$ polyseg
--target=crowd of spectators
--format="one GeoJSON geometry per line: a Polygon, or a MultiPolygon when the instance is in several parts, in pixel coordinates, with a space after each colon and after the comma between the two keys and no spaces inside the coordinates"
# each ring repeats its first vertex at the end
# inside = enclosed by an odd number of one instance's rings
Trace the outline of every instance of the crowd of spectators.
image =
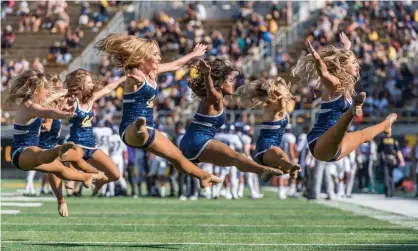
{"type": "MultiPolygon", "coordinates": [[[[22,57],[17,60],[6,61],[5,57],[1,55],[1,64],[0,62],[1,70],[1,82],[0,91],[3,93],[7,88],[8,83],[10,79],[16,76],[20,73],[30,68],[39,70],[44,72],[44,67],[39,58],[35,58],[33,62],[31,63],[23,57],[22,57]]],[[[12,119],[8,112],[1,112],[1,125],[9,124],[13,123],[12,119]]]]}
{"type": "MultiPolygon", "coordinates": [[[[133,20],[128,24],[127,33],[138,37],[154,39],[158,42],[163,56],[163,60],[172,60],[190,52],[198,42],[208,44],[207,55],[209,59],[222,58],[230,61],[237,69],[241,69],[242,61],[245,56],[250,55],[258,58],[258,46],[260,42],[270,43],[279,29],[279,25],[290,22],[292,14],[292,6],[290,2],[285,5],[273,4],[270,13],[265,17],[253,9],[253,2],[240,2],[238,6],[232,6],[239,8],[239,14],[230,21],[221,20],[217,23],[205,23],[206,13],[205,8],[201,3],[187,5],[184,17],[178,21],[163,11],[159,11],[152,19],[133,20]]],[[[159,78],[159,92],[155,102],[155,108],[158,112],[158,122],[172,125],[179,120],[182,114],[192,114],[194,99],[186,81],[190,75],[189,69],[185,68],[173,73],[162,74],[159,78]]],[[[98,75],[106,79],[116,78],[123,74],[111,64],[108,58],[103,57],[98,75]]],[[[109,99],[114,99],[112,110],[121,110],[120,92],[116,91],[117,94],[109,99]]],[[[109,101],[98,102],[101,108],[112,106],[109,101]]],[[[237,80],[238,86],[247,81],[242,74],[237,80]]]]}
{"type": "MultiPolygon", "coordinates": [[[[343,1],[327,2],[318,20],[307,35],[316,49],[331,44],[339,43],[339,33],[344,31],[353,43],[352,48],[359,60],[361,67],[361,80],[358,88],[366,91],[368,95],[364,111],[366,116],[387,114],[387,109],[406,108],[412,115],[416,114],[418,91],[418,79],[415,75],[417,64],[411,61],[418,53],[417,27],[418,11],[402,2],[388,3],[381,3],[374,1],[347,3],[343,1]]],[[[128,28],[128,34],[158,40],[163,56],[174,52],[177,57],[189,52],[196,43],[202,42],[208,45],[208,58],[223,58],[229,60],[236,68],[240,69],[244,57],[248,55],[258,59],[258,46],[260,42],[269,43],[279,29],[279,24],[291,21],[292,7],[289,2],[280,11],[278,5],[274,5],[270,13],[264,17],[253,10],[251,2],[245,2],[240,5],[239,15],[230,30],[222,30],[222,25],[207,26],[204,21],[206,13],[202,5],[189,5],[183,20],[177,21],[162,11],[158,12],[153,19],[132,20],[128,28]]],[[[182,69],[177,72],[164,74],[159,78],[160,91],[156,100],[156,108],[162,123],[174,124],[183,113],[190,114],[193,110],[193,95],[187,87],[188,70],[182,69]]],[[[291,69],[297,58],[292,58],[283,48],[278,48],[271,66],[257,78],[274,77],[291,69]]],[[[293,90],[295,97],[289,108],[291,111],[311,107],[311,103],[316,97],[310,87],[294,85],[293,90]]],[[[108,59],[103,59],[103,66],[100,71],[102,76],[115,77],[122,73],[116,71],[108,59]]],[[[236,86],[240,85],[256,77],[245,78],[243,74],[237,79],[236,86]]],[[[225,103],[229,109],[238,108],[231,103],[225,103]]],[[[121,109],[120,102],[113,109],[121,109]]],[[[302,51],[300,56],[306,55],[307,51],[302,51]]]]}
{"type": "MultiPolygon", "coordinates": [[[[368,97],[364,108],[366,116],[377,111],[387,114],[386,109],[405,108],[416,114],[418,91],[418,79],[415,74],[417,65],[412,63],[418,52],[417,28],[418,10],[402,2],[384,3],[375,1],[355,2],[334,1],[326,4],[320,16],[307,35],[316,49],[329,44],[335,44],[339,42],[338,34],[342,31],[346,32],[353,44],[352,48],[359,60],[362,78],[359,86],[367,91],[368,97]]],[[[292,21],[292,2],[284,4],[273,4],[270,12],[266,15],[262,15],[254,10],[253,2],[231,2],[232,8],[239,8],[239,14],[231,18],[232,21],[221,20],[217,23],[206,23],[206,8],[202,3],[189,4],[182,19],[175,19],[163,11],[159,11],[150,19],[133,20],[128,24],[127,33],[138,37],[155,39],[159,44],[164,60],[172,60],[190,52],[198,42],[208,44],[207,54],[209,58],[221,58],[229,60],[237,69],[241,69],[243,57],[250,55],[256,59],[259,58],[258,44],[262,41],[268,44],[280,30],[280,26],[292,21]]],[[[194,98],[186,82],[191,73],[187,67],[176,72],[162,74],[159,78],[159,90],[155,106],[158,111],[157,122],[174,125],[183,114],[191,114],[194,110],[194,98]]],[[[66,64],[71,61],[70,49],[78,47],[83,36],[83,27],[100,27],[107,18],[107,1],[102,1],[98,12],[92,13],[88,2],[82,2],[79,21],[80,27],[66,29],[64,41],[54,41],[49,50],[48,60],[66,64]]],[[[278,48],[270,67],[257,78],[266,78],[289,72],[298,57],[292,58],[283,48],[278,48]]],[[[121,110],[122,89],[118,89],[112,96],[103,99],[96,105],[101,118],[121,110]]],[[[310,87],[294,85],[293,90],[295,97],[289,109],[294,110],[309,108],[314,98],[310,87]]],[[[110,59],[104,56],[97,73],[101,79],[112,80],[119,78],[123,73],[114,67],[110,59]]],[[[236,87],[256,78],[255,76],[247,78],[242,74],[237,78],[236,87]]],[[[226,103],[229,110],[237,107],[232,104],[226,103]]],[[[300,56],[305,55],[307,51],[301,51],[300,56]]],[[[25,12],[24,6],[18,10],[25,12]]],[[[2,72],[4,72],[4,65],[2,59],[2,72]]],[[[43,6],[41,1],[38,5],[43,6]]]]}
{"type": "MultiPolygon", "coordinates": [[[[314,47],[318,49],[327,45],[339,43],[339,33],[344,31],[352,42],[352,49],[358,58],[361,69],[361,77],[358,88],[366,91],[368,96],[364,110],[366,116],[388,114],[388,109],[401,108],[406,108],[413,114],[417,115],[416,111],[418,107],[418,79],[417,75],[418,65],[415,58],[418,53],[418,11],[414,2],[411,6],[401,1],[392,2],[362,1],[347,3],[343,1],[327,2],[318,21],[312,28],[307,38],[311,40],[314,47]]],[[[300,100],[308,103],[312,100],[312,96],[306,88],[300,87],[298,91],[302,96],[300,100]]],[[[304,107],[300,103],[297,107],[304,107]]],[[[303,55],[308,52],[304,50],[303,55]]],[[[287,67],[286,71],[291,70],[287,67]]]]}
{"type": "MultiPolygon", "coordinates": [[[[76,27],[71,24],[68,9],[68,4],[66,0],[54,0],[33,2],[23,1],[17,3],[13,0],[9,1],[2,1],[2,20],[7,21],[6,16],[13,13],[20,18],[18,25],[18,32],[48,32],[54,34],[62,34],[62,39],[53,41],[46,56],[46,62],[49,64],[61,64],[66,65],[70,63],[73,57],[71,50],[82,47],[82,40],[84,36],[84,31],[90,29],[94,32],[98,32],[103,25],[109,20],[109,12],[108,7],[111,5],[116,5],[117,1],[111,1],[103,0],[96,3],[97,9],[95,12],[88,1],[82,1],[80,4],[80,13],[76,27]]],[[[12,26],[8,25],[2,33],[2,48],[12,48],[15,39],[15,35],[12,30],[12,26]]]]}
{"type": "Polygon", "coordinates": [[[12,26],[8,25],[7,25],[1,35],[1,48],[4,49],[10,48],[12,47],[14,42],[16,38],[16,36],[14,32],[13,31],[12,26]]]}

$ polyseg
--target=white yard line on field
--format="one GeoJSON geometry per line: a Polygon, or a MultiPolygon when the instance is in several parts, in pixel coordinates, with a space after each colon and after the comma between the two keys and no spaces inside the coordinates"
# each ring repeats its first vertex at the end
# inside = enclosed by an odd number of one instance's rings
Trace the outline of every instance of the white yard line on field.
{"type": "Polygon", "coordinates": [[[2,192],[1,195],[1,197],[6,197],[21,196],[22,194],[23,193],[15,192],[2,192]]]}
{"type": "Polygon", "coordinates": [[[0,210],[0,214],[18,214],[20,211],[21,210],[0,210]]]}
{"type": "MultiPolygon", "coordinates": [[[[241,235],[262,236],[285,236],[290,235],[292,236],[300,233],[276,232],[269,232],[265,233],[255,232],[206,232],[205,235],[216,235],[220,234],[224,236],[228,235],[235,236],[241,235]]],[[[308,233],[302,233],[303,235],[308,236],[324,236],[322,235],[331,236],[350,236],[354,238],[353,236],[363,236],[367,234],[363,232],[346,232],[340,233],[318,232],[310,232],[308,233]]],[[[367,233],[368,235],[379,236],[393,237],[400,236],[416,236],[416,233],[412,232],[410,233],[378,232],[373,233],[367,233]]],[[[36,230],[23,230],[18,232],[21,234],[26,233],[44,233],[50,231],[36,230]]],[[[79,233],[79,230],[73,230],[64,232],[68,235],[69,234],[79,233]]],[[[3,229],[3,233],[8,232],[16,232],[14,231],[9,231],[3,229]]],[[[185,234],[191,232],[175,232],[178,234],[182,233],[185,234]]],[[[95,231],[94,233],[103,233],[103,231],[95,231]]],[[[108,233],[108,231],[104,231],[104,232],[108,233]]],[[[141,233],[140,231],[135,233],[141,233]]],[[[418,246],[418,240],[417,243],[418,246]]]]}
{"type": "MultiPolygon", "coordinates": [[[[305,228],[309,227],[316,228],[356,228],[369,229],[373,228],[380,229],[392,229],[407,228],[409,227],[391,225],[385,226],[361,225],[261,225],[253,224],[255,225],[247,224],[143,224],[121,223],[78,223],[72,222],[71,225],[78,226],[120,226],[157,227],[220,227],[224,228],[233,227],[244,227],[249,228],[253,227],[274,228],[286,227],[297,228],[305,228]]],[[[62,226],[62,223],[11,223],[7,223],[3,222],[2,225],[6,225],[39,226],[39,224],[43,226],[62,226]]]]}
{"type": "Polygon", "coordinates": [[[418,221],[416,218],[398,214],[387,212],[381,211],[376,209],[349,203],[350,202],[344,201],[329,201],[317,200],[316,203],[343,210],[344,211],[348,211],[353,213],[357,215],[367,216],[368,217],[398,225],[405,227],[414,228],[412,229],[418,230],[418,221]]]}
{"type": "Polygon", "coordinates": [[[28,197],[18,196],[16,197],[1,197],[1,201],[9,202],[14,201],[56,201],[56,198],[54,197],[28,197]]]}
{"type": "Polygon", "coordinates": [[[40,207],[44,204],[42,203],[26,203],[10,202],[1,202],[0,205],[3,206],[21,207],[40,207]]]}
{"type": "MultiPolygon", "coordinates": [[[[169,216],[207,216],[230,217],[252,217],[257,216],[254,212],[244,213],[240,213],[202,212],[192,212],[170,211],[136,211],[102,212],[93,211],[87,212],[70,212],[71,215],[84,216],[92,216],[115,215],[121,215],[123,216],[128,215],[132,215],[169,216]]],[[[319,214],[314,217],[335,218],[342,218],[346,219],[351,217],[352,218],[358,218],[354,215],[332,214],[319,214]]],[[[292,214],[288,213],[268,213],[268,216],[275,217],[281,217],[285,218],[294,217],[300,217],[301,215],[296,213],[292,214]]],[[[57,212],[48,211],[43,212],[35,213],[32,214],[45,215],[55,215],[57,212]]]]}
{"type": "Polygon", "coordinates": [[[7,244],[38,244],[53,244],[68,245],[70,244],[91,246],[100,245],[106,244],[112,246],[112,245],[116,246],[123,245],[129,246],[144,245],[183,245],[206,246],[361,246],[365,247],[369,246],[382,247],[418,247],[418,243],[405,243],[407,244],[397,243],[382,244],[372,243],[368,244],[364,243],[345,244],[329,243],[218,243],[211,243],[179,242],[165,243],[167,242],[58,242],[48,241],[44,242],[38,241],[2,241],[2,243],[7,244]]]}

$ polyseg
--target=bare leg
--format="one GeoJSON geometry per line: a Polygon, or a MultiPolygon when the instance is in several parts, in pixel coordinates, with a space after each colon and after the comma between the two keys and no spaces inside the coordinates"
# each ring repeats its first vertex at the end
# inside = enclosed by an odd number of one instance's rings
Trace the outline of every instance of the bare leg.
{"type": "Polygon", "coordinates": [[[231,148],[223,143],[216,140],[211,140],[207,145],[200,155],[199,160],[203,162],[211,163],[218,166],[236,166],[240,171],[245,172],[250,172],[258,174],[262,174],[270,170],[272,174],[279,175],[284,174],[281,170],[268,167],[260,165],[243,155],[235,151],[231,148]]]}
{"type": "MultiPolygon", "coordinates": [[[[318,139],[315,146],[314,153],[315,158],[322,161],[329,161],[335,156],[342,146],[343,139],[354,116],[361,116],[361,109],[366,96],[365,97],[365,93],[361,93],[356,97],[354,99],[354,103],[352,109],[347,111],[340,117],[335,125],[329,129],[321,136],[318,139]]],[[[341,154],[341,158],[345,156],[344,154],[341,154]]]]}
{"type": "Polygon", "coordinates": [[[351,110],[349,110],[342,115],[334,126],[329,129],[321,136],[318,139],[314,149],[314,155],[316,159],[323,161],[328,161],[332,159],[337,153],[341,146],[343,137],[344,137],[352,120],[354,116],[351,110]]]}
{"type": "MultiPolygon", "coordinates": [[[[68,168],[63,165],[60,161],[56,160],[54,162],[46,164],[41,165],[34,168],[34,170],[46,173],[52,173],[54,174],[61,179],[68,180],[82,181],[86,187],[90,187],[92,183],[94,178],[92,174],[88,174],[81,172],[79,172],[74,169],[68,168]]],[[[20,158],[24,157],[22,156],[23,152],[22,153],[20,157],[20,158]]]]}
{"type": "Polygon", "coordinates": [[[41,165],[44,164],[50,163],[56,160],[58,157],[65,158],[68,150],[72,149],[74,146],[74,144],[70,143],[62,146],[47,150],[44,150],[36,146],[30,147],[25,148],[21,153],[19,159],[19,164],[20,168],[27,171],[32,170],[41,165]]]}
{"type": "Polygon", "coordinates": [[[210,186],[213,184],[220,183],[223,181],[219,178],[206,172],[199,168],[187,159],[184,156],[178,148],[169,140],[157,130],[155,130],[155,139],[151,145],[146,149],[154,154],[166,159],[171,163],[172,163],[175,168],[181,172],[188,174],[199,179],[202,188],[210,186]]]}
{"type": "Polygon", "coordinates": [[[391,131],[391,127],[392,123],[396,120],[397,116],[394,112],[388,116],[385,120],[378,124],[358,131],[347,133],[344,137],[341,144],[342,150],[341,154],[338,159],[338,160],[346,156],[359,147],[362,143],[370,141],[376,136],[380,133],[384,132],[389,134],[391,131]]]}
{"type": "MultiPolygon", "coordinates": [[[[66,181],[65,183],[65,187],[68,191],[67,192],[71,191],[71,196],[74,189],[74,183],[76,182],[72,181],[66,181]]],[[[69,162],[67,162],[62,164],[66,165],[64,166],[71,167],[71,163],[69,162]]]]}
{"type": "Polygon", "coordinates": [[[290,161],[287,155],[283,150],[278,147],[272,147],[266,151],[263,156],[263,161],[267,166],[276,167],[280,167],[280,170],[282,170],[284,174],[289,173],[292,178],[296,178],[297,177],[297,173],[301,171],[301,167],[297,164],[290,161]]]}
{"type": "Polygon", "coordinates": [[[82,171],[86,173],[93,173],[97,174],[100,172],[99,171],[84,160],[83,157],[84,153],[82,148],[80,146],[76,146],[75,148],[68,151],[69,155],[70,153],[73,160],[74,159],[71,163],[75,168],[82,171]]]}
{"type": "Polygon", "coordinates": [[[149,137],[148,129],[146,127],[146,121],[144,117],[140,117],[135,121],[125,130],[125,134],[124,136],[126,141],[130,146],[139,148],[143,146],[148,139],[149,137]]]}
{"type": "Polygon", "coordinates": [[[58,210],[59,214],[63,217],[67,217],[69,215],[68,212],[67,204],[63,196],[62,191],[62,180],[54,175],[54,174],[49,173],[48,175],[48,179],[51,187],[57,199],[58,205],[58,210]]]}
{"type": "Polygon", "coordinates": [[[93,194],[97,194],[97,193],[104,184],[116,181],[120,178],[120,174],[119,170],[109,156],[105,154],[102,150],[98,149],[87,161],[93,166],[104,173],[108,178],[107,180],[103,180],[96,182],[95,187],[93,194]]]}
{"type": "MultiPolygon", "coordinates": [[[[68,180],[81,181],[86,188],[89,188],[92,184],[94,182],[97,180],[107,179],[107,178],[103,173],[95,174],[88,174],[81,172],[80,172],[73,168],[69,168],[65,166],[57,159],[54,162],[46,164],[41,165],[34,168],[33,170],[46,173],[51,173],[55,174],[58,178],[65,180],[68,180]]],[[[22,157],[23,151],[20,157],[21,159],[22,157]]],[[[24,156],[25,158],[28,156],[24,156]]]]}
{"type": "MultiPolygon", "coordinates": [[[[175,168],[181,172],[189,174],[199,179],[201,184],[201,186],[205,187],[209,186],[213,183],[217,183],[222,182],[220,179],[203,171],[197,167],[192,163],[184,157],[180,150],[175,146],[164,136],[159,132],[155,129],[155,139],[151,145],[146,149],[155,154],[168,160],[173,164],[175,168]]],[[[131,125],[126,129],[125,134],[125,139],[128,144],[134,147],[139,148],[143,146],[150,136],[146,127],[146,121],[144,117],[140,117],[131,125]]]]}

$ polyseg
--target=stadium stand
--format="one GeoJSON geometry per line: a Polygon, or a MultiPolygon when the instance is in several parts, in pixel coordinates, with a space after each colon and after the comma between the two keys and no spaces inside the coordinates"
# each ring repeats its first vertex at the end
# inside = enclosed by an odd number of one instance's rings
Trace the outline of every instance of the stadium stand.
{"type": "MultiPolygon", "coordinates": [[[[418,52],[417,20],[418,14],[415,2],[411,7],[399,1],[394,4],[374,1],[370,2],[365,2],[330,2],[322,9],[322,13],[318,21],[306,36],[285,52],[278,48],[278,52],[275,57],[275,63],[261,75],[275,76],[271,73],[279,72],[278,75],[293,83],[297,83],[297,79],[290,76],[290,70],[298,58],[307,53],[304,42],[306,38],[311,40],[316,49],[339,42],[338,34],[343,30],[353,42],[353,49],[359,60],[361,71],[361,79],[358,88],[367,91],[368,97],[365,108],[365,117],[363,122],[375,122],[381,119],[388,113],[388,109],[402,108],[399,121],[412,122],[416,120],[417,99],[418,95],[417,61],[414,59],[418,52]]],[[[306,87],[294,85],[294,90],[297,94],[296,99],[295,109],[310,109],[314,96],[306,87]]]]}
{"type": "MultiPolygon", "coordinates": [[[[312,39],[316,48],[337,42],[339,31],[345,31],[353,41],[353,46],[362,66],[360,87],[369,92],[364,121],[371,122],[380,119],[379,113],[371,113],[378,108],[383,117],[385,109],[402,108],[401,121],[413,121],[416,115],[418,88],[418,80],[414,75],[417,63],[413,61],[417,51],[417,13],[416,8],[377,2],[354,3],[334,2],[326,5],[316,23],[308,33],[285,49],[281,47],[273,49],[272,62],[263,64],[269,66],[259,74],[262,78],[280,76],[293,83],[297,83],[297,79],[291,77],[289,73],[291,68],[300,56],[306,53],[304,42],[305,37],[312,39]],[[393,30],[390,36],[385,30],[389,28],[393,30]],[[371,31],[369,37],[364,31],[371,31]],[[383,80],[387,75],[389,80],[383,80]]],[[[237,6],[239,11],[211,20],[209,14],[213,11],[210,5],[194,4],[185,5],[181,12],[175,2],[176,12],[166,6],[167,12],[162,11],[154,13],[150,18],[127,20],[127,34],[156,39],[159,43],[163,54],[163,61],[172,60],[190,51],[196,42],[203,42],[209,45],[208,56],[228,58],[238,69],[242,68],[243,58],[249,55],[261,60],[258,46],[260,42],[267,43],[276,38],[291,20],[295,7],[288,5],[271,5],[257,13],[258,3],[244,2],[237,6]]],[[[2,30],[9,26],[17,34],[12,48],[5,50],[6,56],[2,58],[2,75],[7,76],[17,61],[18,67],[34,62],[34,66],[53,72],[57,72],[78,55],[87,43],[93,39],[97,31],[95,23],[104,17],[95,18],[92,10],[99,9],[102,4],[96,2],[82,3],[69,2],[67,9],[70,20],[71,31],[66,32],[66,39],[62,38],[64,34],[41,31],[36,33],[32,31],[16,32],[19,28],[20,14],[28,10],[36,16],[38,4],[30,1],[26,8],[24,2],[14,2],[11,13],[5,14],[7,21],[2,23],[2,30]],[[81,42],[79,47],[72,37],[81,42]],[[29,43],[32,49],[28,49],[29,43]]],[[[161,76],[160,94],[156,106],[162,123],[174,124],[181,118],[187,118],[193,111],[193,100],[186,81],[190,73],[186,70],[181,70],[175,73],[161,76]]],[[[307,109],[311,108],[314,97],[310,88],[293,84],[295,99],[290,111],[307,109]]],[[[116,78],[121,75],[108,59],[103,58],[97,72],[100,77],[106,79],[116,78]]],[[[109,111],[121,111],[121,90],[117,90],[113,96],[99,103],[98,110],[107,106],[109,111]]],[[[256,77],[242,74],[237,82],[237,86],[256,77]]],[[[297,121],[309,121],[311,114],[302,112],[297,121]]],[[[230,103],[229,109],[238,108],[230,103]]],[[[6,7],[4,12],[11,12],[6,7]]],[[[1,3],[7,6],[8,1],[1,3]]]]}
{"type": "Polygon", "coordinates": [[[103,26],[114,13],[114,9],[110,8],[107,1],[87,3],[88,9],[86,5],[71,1],[67,1],[41,2],[36,2],[16,1],[12,7],[10,13],[6,14],[2,23],[2,29],[9,27],[15,32],[16,36],[13,46],[2,51],[6,61],[13,62],[24,59],[31,62],[40,60],[45,66],[45,71],[58,73],[64,69],[71,59],[76,57],[82,52],[83,48],[91,42],[103,26]],[[82,21],[90,16],[91,22],[82,21]]]}

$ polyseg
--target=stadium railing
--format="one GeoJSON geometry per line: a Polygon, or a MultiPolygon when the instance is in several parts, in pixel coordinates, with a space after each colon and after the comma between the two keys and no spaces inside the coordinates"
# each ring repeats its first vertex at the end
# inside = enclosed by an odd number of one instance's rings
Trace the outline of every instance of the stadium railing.
{"type": "Polygon", "coordinates": [[[287,47],[293,44],[296,40],[300,39],[301,35],[305,34],[307,29],[316,21],[320,13],[318,10],[323,7],[323,3],[321,1],[315,2],[310,1],[308,5],[301,5],[299,11],[293,16],[291,25],[282,30],[278,30],[278,35],[273,39],[271,43],[260,42],[259,47],[259,52],[256,58],[255,56],[249,55],[244,58],[242,64],[242,71],[247,76],[259,75],[272,61],[278,48],[283,48],[286,52],[287,47]],[[302,13],[309,13],[309,18],[306,19],[302,13]]]}

